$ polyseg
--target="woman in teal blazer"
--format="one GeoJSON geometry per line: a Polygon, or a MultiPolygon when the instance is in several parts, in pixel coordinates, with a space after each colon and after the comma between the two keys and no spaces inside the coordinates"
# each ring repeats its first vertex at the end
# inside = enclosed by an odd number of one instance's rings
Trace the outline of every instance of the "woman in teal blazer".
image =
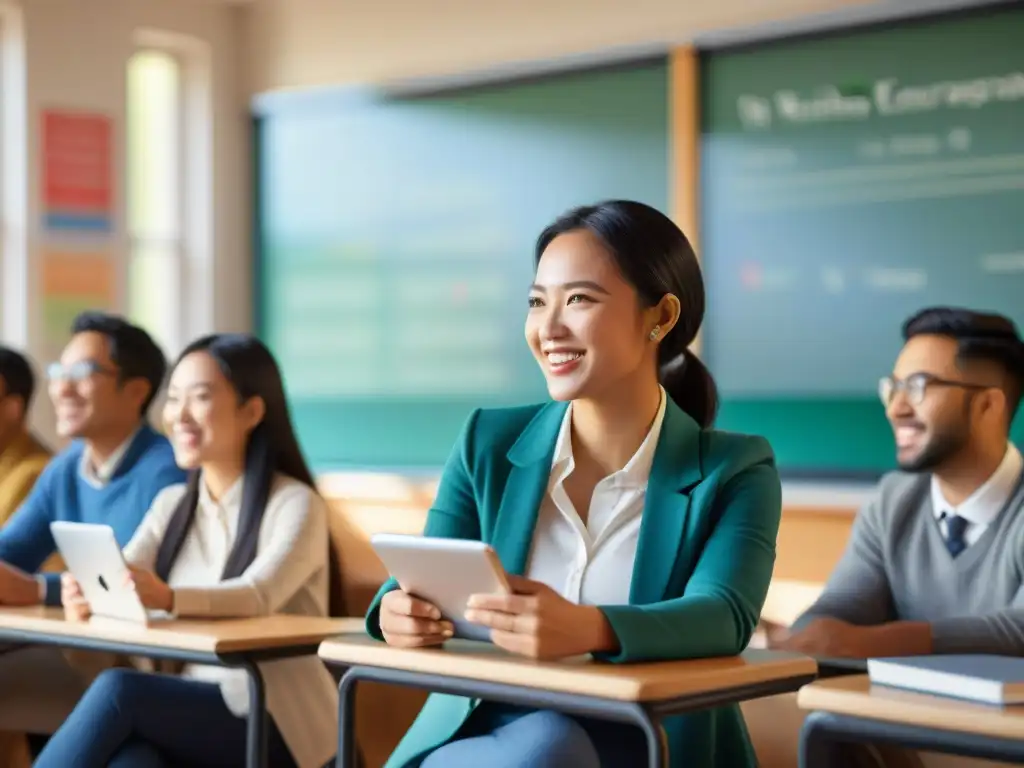
{"type": "MultiPolygon", "coordinates": [[[[542,232],[536,248],[536,275],[530,294],[525,336],[546,378],[553,403],[472,413],[447,463],[424,533],[429,536],[481,540],[493,546],[510,576],[514,596],[475,595],[465,619],[490,627],[493,642],[511,652],[549,660],[587,654],[607,664],[734,655],[745,649],[755,627],[772,576],[782,493],[771,449],[763,438],[718,432],[710,428],[718,404],[714,381],[689,348],[704,318],[704,289],[698,262],[686,237],[667,217],[646,205],[628,201],[610,201],[570,211],[542,232]]],[[[637,727],[434,693],[389,760],[392,767],[629,766],[644,763],[645,743],[637,727]]],[[[673,768],[740,768],[757,764],[738,706],[669,718],[664,722],[673,768]]],[[[453,633],[434,606],[403,593],[392,580],[383,586],[367,614],[368,632],[392,645],[407,647],[439,645],[453,633]]]]}

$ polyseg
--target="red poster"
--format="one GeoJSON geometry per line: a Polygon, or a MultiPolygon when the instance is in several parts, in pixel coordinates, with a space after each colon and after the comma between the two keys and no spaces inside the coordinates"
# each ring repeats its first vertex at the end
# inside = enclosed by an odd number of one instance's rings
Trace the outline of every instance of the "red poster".
{"type": "Polygon", "coordinates": [[[113,175],[112,134],[112,123],[109,117],[96,114],[54,111],[46,111],[43,116],[42,137],[44,216],[47,227],[53,229],[109,230],[111,226],[113,199],[112,179],[113,175]]]}

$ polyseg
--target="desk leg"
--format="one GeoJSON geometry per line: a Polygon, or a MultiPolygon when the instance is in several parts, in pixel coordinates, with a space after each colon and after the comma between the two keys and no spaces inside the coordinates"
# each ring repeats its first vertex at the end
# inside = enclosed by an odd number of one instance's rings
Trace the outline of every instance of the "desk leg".
{"type": "Polygon", "coordinates": [[[806,716],[801,729],[798,756],[798,768],[818,768],[824,766],[840,766],[842,758],[839,753],[840,745],[832,737],[830,728],[832,717],[828,712],[812,711],[806,716]]]}
{"type": "Polygon", "coordinates": [[[247,722],[246,761],[247,768],[267,768],[267,717],[265,687],[263,679],[257,663],[252,661],[247,661],[240,665],[247,673],[250,681],[249,692],[249,710],[247,722]]]}
{"type": "Polygon", "coordinates": [[[799,752],[799,768],[816,768],[820,766],[843,765],[839,760],[839,751],[844,744],[856,743],[867,744],[891,744],[907,749],[942,753],[1005,763],[1024,764],[1024,741],[986,736],[964,732],[950,731],[842,715],[820,711],[812,711],[806,717],[801,732],[799,752]]]}
{"type": "Polygon", "coordinates": [[[669,753],[666,734],[659,721],[654,720],[649,712],[641,705],[633,705],[632,709],[634,722],[643,731],[647,743],[648,761],[649,768],[667,768],[669,764],[669,753]]]}
{"type": "Polygon", "coordinates": [[[355,727],[356,691],[358,681],[355,668],[350,668],[342,675],[339,685],[339,713],[338,746],[336,761],[337,768],[358,768],[359,763],[357,738],[355,727]]]}
{"type": "Polygon", "coordinates": [[[339,720],[336,768],[359,768],[359,756],[355,725],[355,698],[357,683],[362,679],[388,684],[406,686],[463,696],[478,697],[487,700],[507,701],[542,708],[546,707],[635,725],[643,731],[647,745],[649,768],[667,768],[669,764],[667,739],[658,714],[650,711],[641,704],[616,701],[594,700],[588,697],[569,695],[560,695],[547,692],[509,690],[508,686],[480,683],[474,681],[436,677],[422,673],[413,673],[382,668],[349,667],[342,676],[339,685],[339,720]]]}

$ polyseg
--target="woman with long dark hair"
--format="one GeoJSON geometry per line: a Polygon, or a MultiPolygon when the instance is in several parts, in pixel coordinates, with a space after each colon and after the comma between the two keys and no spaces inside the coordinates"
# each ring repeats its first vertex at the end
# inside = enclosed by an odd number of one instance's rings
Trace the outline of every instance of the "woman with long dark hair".
{"type": "MultiPolygon", "coordinates": [[[[187,483],[170,487],[158,496],[125,551],[136,590],[145,607],[183,618],[247,617],[281,613],[323,616],[328,614],[329,560],[326,504],[317,492],[292,427],[279,368],[268,348],[251,336],[219,334],[193,341],[182,353],[171,374],[163,417],[179,466],[192,471],[187,483]]],[[[249,683],[245,671],[189,664],[177,677],[117,668],[102,672],[37,759],[36,766],[146,768],[169,765],[224,768],[244,765],[249,683]]],[[[321,768],[336,751],[337,693],[331,676],[315,656],[261,663],[272,728],[268,737],[271,765],[321,768]]],[[[63,603],[69,620],[85,620],[90,612],[76,581],[68,573],[63,576],[63,603]]]]}
{"type": "MultiPolygon", "coordinates": [[[[690,348],[703,319],[705,296],[699,264],[687,238],[669,218],[645,204],[619,200],[571,210],[544,230],[537,241],[535,279],[530,289],[525,334],[555,403],[473,412],[444,471],[425,529],[428,536],[484,540],[498,551],[515,595],[474,595],[465,619],[489,628],[492,642],[513,653],[550,660],[587,654],[611,663],[733,655],[744,650],[755,628],[772,574],[782,493],[772,451],[763,438],[719,432],[712,428],[717,405],[715,382],[690,348]]],[[[633,766],[646,763],[644,738],[638,728],[547,711],[433,695],[387,765],[460,768],[633,766]]],[[[738,706],[665,719],[672,767],[741,768],[757,764],[738,706]]],[[[398,647],[439,646],[454,630],[434,606],[405,593],[393,580],[384,586],[367,615],[369,633],[398,647]]]]}

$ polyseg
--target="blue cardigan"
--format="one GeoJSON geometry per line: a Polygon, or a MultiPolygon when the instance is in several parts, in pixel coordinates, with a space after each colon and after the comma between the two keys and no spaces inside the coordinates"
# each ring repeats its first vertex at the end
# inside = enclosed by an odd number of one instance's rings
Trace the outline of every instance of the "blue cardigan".
{"type": "MultiPolygon", "coordinates": [[[[26,500],[0,532],[0,559],[30,573],[36,572],[57,549],[48,524],[55,520],[107,524],[111,526],[120,545],[124,547],[132,537],[156,495],[167,486],[185,481],[186,473],[176,465],[169,440],[145,424],[134,437],[116,471],[107,484],[97,488],[81,477],[80,465],[85,447],[83,442],[75,441],[50,461],[26,500]]],[[[46,574],[47,589],[45,603],[52,606],[60,606],[60,574],[46,574]]]]}

